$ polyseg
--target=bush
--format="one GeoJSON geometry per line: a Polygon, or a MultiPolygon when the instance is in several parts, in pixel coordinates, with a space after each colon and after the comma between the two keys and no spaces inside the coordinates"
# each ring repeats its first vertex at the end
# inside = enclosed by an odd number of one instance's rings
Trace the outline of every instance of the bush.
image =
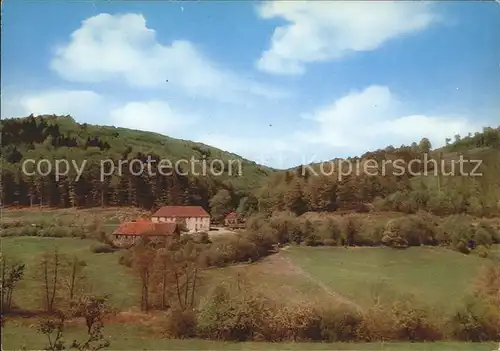
{"type": "Polygon", "coordinates": [[[196,336],[197,332],[197,319],[195,311],[191,310],[187,310],[183,311],[177,308],[173,308],[167,313],[167,317],[163,325],[163,332],[166,337],[177,339],[188,338],[192,338],[196,336]]]}
{"type": "Polygon", "coordinates": [[[132,253],[130,250],[123,251],[119,258],[119,264],[127,267],[131,267],[132,265],[133,254],[132,253]]]}
{"type": "Polygon", "coordinates": [[[394,303],[392,311],[397,328],[396,335],[398,340],[419,341],[433,341],[441,339],[443,336],[438,327],[437,324],[432,322],[429,314],[426,310],[412,306],[408,301],[404,303],[394,303]]]}
{"type": "Polygon", "coordinates": [[[118,251],[118,249],[105,244],[98,244],[96,245],[92,245],[91,247],[91,251],[94,253],[110,253],[118,251]]]}
{"type": "Polygon", "coordinates": [[[341,241],[341,227],[338,221],[331,218],[327,218],[319,227],[318,230],[318,234],[323,241],[323,244],[329,246],[334,246],[338,245],[341,241]]]}
{"type": "Polygon", "coordinates": [[[500,244],[500,231],[494,228],[491,224],[484,220],[479,223],[479,224],[476,230],[476,234],[474,235],[479,236],[477,232],[481,232],[480,236],[483,236],[488,243],[496,244],[500,244]]]}
{"type": "Polygon", "coordinates": [[[375,305],[363,312],[361,324],[358,329],[358,339],[369,342],[385,340],[392,340],[397,338],[396,326],[396,322],[393,314],[381,305],[375,304],[375,305]]]}
{"type": "Polygon", "coordinates": [[[459,252],[465,254],[469,254],[471,251],[467,244],[463,241],[460,241],[455,245],[455,249],[459,252]]]}
{"type": "Polygon", "coordinates": [[[482,245],[479,245],[474,251],[478,256],[483,258],[487,258],[489,254],[489,252],[488,248],[482,245]]]}
{"type": "Polygon", "coordinates": [[[403,230],[401,227],[401,221],[395,220],[390,220],[387,224],[384,230],[382,240],[382,244],[390,247],[397,248],[406,248],[409,246],[408,242],[404,236],[403,230]]]}
{"type": "Polygon", "coordinates": [[[454,337],[462,341],[468,341],[477,342],[497,340],[500,330],[500,314],[493,306],[486,303],[486,302],[476,298],[469,298],[461,309],[452,317],[451,321],[452,333],[454,337]]]}
{"type": "Polygon", "coordinates": [[[195,235],[195,241],[202,244],[208,244],[212,243],[209,236],[207,232],[202,232],[195,235]]]}
{"type": "Polygon", "coordinates": [[[220,340],[229,340],[238,341],[251,340],[255,329],[256,310],[252,310],[252,304],[247,301],[237,301],[231,298],[229,292],[223,287],[219,286],[215,290],[207,303],[205,303],[199,312],[197,322],[199,335],[204,338],[220,340]]]}
{"type": "Polygon", "coordinates": [[[320,316],[321,320],[320,324],[321,332],[321,339],[330,342],[338,342],[353,341],[358,338],[358,331],[362,323],[362,316],[357,312],[347,308],[342,308],[337,310],[324,310],[320,312],[320,316]]]}
{"type": "Polygon", "coordinates": [[[361,241],[363,245],[372,246],[376,246],[381,244],[385,227],[384,221],[378,221],[373,224],[369,223],[365,223],[362,228],[360,235],[361,241]]]}
{"type": "Polygon", "coordinates": [[[359,244],[361,241],[359,235],[361,230],[362,224],[358,217],[353,215],[347,215],[344,220],[342,224],[341,237],[341,244],[348,246],[359,244]]]}
{"type": "Polygon", "coordinates": [[[451,245],[456,250],[466,254],[470,252],[469,242],[474,242],[474,230],[471,224],[472,222],[472,217],[461,215],[454,215],[446,218],[439,226],[438,239],[441,244],[446,245],[451,245]]]}
{"type": "Polygon", "coordinates": [[[326,246],[336,246],[338,245],[336,240],[332,239],[330,239],[326,238],[328,239],[323,239],[323,245],[326,246]]]}

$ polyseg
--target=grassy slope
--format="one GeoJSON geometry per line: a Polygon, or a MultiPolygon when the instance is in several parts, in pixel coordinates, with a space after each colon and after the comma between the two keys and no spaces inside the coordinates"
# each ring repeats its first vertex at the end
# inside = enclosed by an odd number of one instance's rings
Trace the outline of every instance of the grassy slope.
{"type": "Polygon", "coordinates": [[[33,299],[33,291],[37,291],[41,285],[34,279],[39,255],[56,247],[62,252],[68,255],[76,255],[87,262],[86,272],[93,291],[97,293],[108,293],[112,294],[111,300],[114,306],[122,310],[136,306],[140,295],[139,282],[133,275],[128,273],[126,268],[118,263],[118,253],[95,254],[91,252],[90,247],[98,242],[84,239],[62,238],[17,237],[1,238],[2,251],[6,256],[18,259],[27,265],[27,271],[16,295],[15,302],[22,309],[37,309],[41,303],[33,299]]]}
{"type": "MultiPolygon", "coordinates": [[[[219,269],[209,269],[202,275],[202,296],[215,286],[225,283],[236,289],[255,290],[275,297],[288,296],[291,303],[307,300],[338,302],[335,297],[337,293],[362,306],[372,305],[374,295],[379,294],[387,300],[410,295],[433,306],[445,306],[448,311],[453,310],[467,291],[473,276],[485,261],[477,256],[468,256],[441,248],[412,248],[402,251],[385,248],[330,248],[292,247],[255,264],[231,266],[219,269]]],[[[95,291],[101,293],[111,293],[113,297],[113,304],[121,310],[127,310],[136,305],[139,300],[139,282],[128,269],[118,264],[118,253],[97,254],[91,253],[90,246],[96,242],[89,240],[65,238],[10,237],[2,239],[2,250],[6,255],[20,259],[27,264],[28,270],[16,302],[21,308],[37,308],[37,301],[33,301],[30,291],[38,285],[33,279],[35,271],[34,267],[40,254],[57,246],[63,252],[77,255],[88,262],[87,273],[95,291]]]]}
{"type": "MultiPolygon", "coordinates": [[[[239,265],[206,271],[203,276],[202,296],[219,284],[226,284],[236,288],[259,291],[280,299],[286,296],[286,301],[298,303],[305,300],[331,304],[339,301],[321,286],[345,296],[366,307],[371,303],[371,291],[377,289],[390,299],[395,294],[411,293],[434,304],[453,307],[462,296],[456,292],[465,292],[470,278],[482,263],[482,259],[440,249],[426,248],[413,248],[403,251],[381,248],[363,248],[357,249],[292,247],[257,263],[248,265],[239,265]]],[[[298,344],[244,343],[240,344],[193,340],[162,340],[144,325],[120,324],[107,324],[105,333],[112,338],[112,349],[182,349],[205,350],[209,349],[232,350],[459,350],[493,350],[493,344],[438,343],[418,344],[395,343],[381,344],[298,344]]],[[[88,277],[94,282],[93,289],[97,292],[112,294],[113,304],[122,310],[132,309],[139,300],[139,282],[127,269],[119,265],[117,254],[93,254],[89,249],[94,241],[68,238],[57,239],[53,238],[14,237],[2,239],[2,251],[23,260],[31,267],[40,253],[57,245],[64,252],[77,254],[88,261],[88,277]]],[[[31,325],[34,320],[11,320],[4,332],[4,349],[12,349],[24,345],[29,349],[43,346],[44,340],[31,325]]],[[[37,307],[32,298],[32,290],[36,285],[32,278],[33,270],[29,269],[24,284],[19,287],[20,297],[15,300],[22,307],[37,307]]],[[[77,326],[68,329],[68,339],[83,332],[77,326]]]]}
{"type": "Polygon", "coordinates": [[[417,299],[434,307],[444,307],[448,311],[452,311],[467,291],[471,280],[479,268],[485,263],[484,259],[474,256],[468,256],[441,248],[428,248],[414,247],[401,251],[388,248],[325,248],[293,247],[283,253],[295,263],[301,267],[315,279],[322,282],[332,290],[339,293],[363,306],[371,306],[375,295],[379,294],[385,299],[389,300],[395,297],[403,297],[412,295],[417,299]]]}
{"type": "MultiPolygon", "coordinates": [[[[238,190],[249,190],[258,187],[265,178],[275,170],[265,166],[259,165],[236,154],[197,142],[173,138],[161,134],[124,128],[118,128],[111,126],[87,125],[79,124],[69,116],[44,116],[48,124],[57,124],[61,133],[75,137],[80,144],[84,144],[88,137],[98,137],[101,141],[110,143],[111,149],[106,152],[94,151],[105,156],[103,160],[115,153],[120,154],[127,147],[131,147],[133,153],[140,152],[145,154],[154,153],[164,159],[168,159],[173,163],[178,159],[190,160],[192,156],[197,160],[202,160],[203,156],[200,150],[207,155],[207,161],[216,159],[224,161],[234,160],[233,165],[235,173],[238,160],[242,163],[242,176],[226,176],[238,190]]],[[[36,154],[39,148],[45,152],[41,145],[34,145],[38,148],[31,152],[36,154]]],[[[21,152],[26,155],[30,154],[21,148],[21,152]]]]}

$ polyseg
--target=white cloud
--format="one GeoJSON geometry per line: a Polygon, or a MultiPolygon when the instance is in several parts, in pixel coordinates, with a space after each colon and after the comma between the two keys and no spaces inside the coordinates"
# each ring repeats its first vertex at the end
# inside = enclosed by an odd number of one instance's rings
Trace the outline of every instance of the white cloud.
{"type": "Polygon", "coordinates": [[[196,141],[219,148],[226,151],[234,153],[251,160],[259,164],[263,164],[278,168],[287,168],[302,162],[300,151],[300,145],[291,143],[287,138],[275,138],[256,136],[243,136],[233,137],[222,134],[212,134],[210,135],[205,135],[196,141]]]}
{"type": "Polygon", "coordinates": [[[7,100],[8,106],[2,110],[2,117],[18,115],[19,116],[48,114],[65,115],[72,115],[77,121],[97,124],[112,125],[127,128],[156,132],[175,137],[184,131],[198,118],[186,111],[180,111],[174,108],[164,101],[158,100],[123,102],[117,101],[88,90],[51,90],[49,91],[34,92],[15,97],[11,96],[7,100]]]}
{"type": "Polygon", "coordinates": [[[480,129],[479,121],[472,122],[463,116],[433,116],[408,114],[404,109],[403,104],[386,86],[371,86],[361,91],[354,91],[326,106],[317,110],[308,117],[317,122],[316,127],[306,132],[302,132],[297,135],[301,142],[311,145],[320,145],[325,148],[340,150],[351,155],[355,155],[391,144],[397,146],[404,144],[408,145],[414,141],[418,142],[423,137],[428,137],[434,146],[444,145],[446,137],[451,137],[455,134],[464,134],[480,129]]]}
{"type": "Polygon", "coordinates": [[[22,96],[15,102],[11,102],[13,108],[17,113],[22,115],[35,114],[78,115],[86,117],[90,114],[95,113],[98,106],[103,103],[102,97],[94,92],[87,90],[77,90],[73,91],[65,90],[51,90],[43,92],[30,94],[22,96]]]}
{"type": "Polygon", "coordinates": [[[277,27],[272,35],[270,48],[264,52],[257,62],[257,66],[260,70],[276,74],[286,74],[295,75],[305,73],[304,65],[308,63],[339,59],[352,52],[371,51],[376,49],[388,41],[397,37],[422,30],[428,27],[439,19],[432,9],[432,4],[428,2],[394,1],[371,2],[367,1],[296,1],[292,2],[282,1],[268,1],[258,6],[258,15],[264,19],[281,18],[289,23],[277,27]]]}
{"type": "Polygon", "coordinates": [[[403,144],[409,145],[413,142],[419,142],[422,137],[428,137],[435,148],[445,144],[445,138],[458,134],[465,135],[470,132],[479,131],[483,123],[478,120],[472,121],[465,116],[429,115],[424,111],[408,111],[403,101],[386,86],[373,85],[359,91],[352,91],[328,104],[301,116],[308,121],[308,128],[286,135],[265,136],[259,135],[238,135],[224,134],[203,136],[199,141],[243,156],[257,162],[279,168],[286,168],[308,163],[331,159],[338,157],[359,156],[367,151],[371,151],[391,145],[398,147],[403,144]]]}
{"type": "Polygon", "coordinates": [[[157,40],[155,30],[148,28],[145,19],[142,15],[133,13],[117,15],[103,13],[84,20],[80,27],[72,33],[69,42],[55,49],[55,56],[51,62],[51,68],[66,80],[74,82],[93,83],[115,81],[124,82],[133,87],[170,89],[175,92],[179,90],[193,97],[201,96],[230,102],[250,96],[273,98],[286,96],[285,92],[242,77],[231,71],[222,69],[197,50],[193,43],[185,40],[177,40],[168,45],[161,44],[157,40]]]}
{"type": "MultiPolygon", "coordinates": [[[[122,127],[156,132],[175,137],[194,140],[235,153],[259,163],[279,168],[287,168],[303,163],[316,162],[337,157],[360,155],[366,151],[384,147],[391,144],[395,146],[417,142],[423,137],[428,137],[435,148],[443,145],[446,138],[458,134],[464,135],[481,129],[482,121],[476,120],[472,121],[462,116],[440,116],[428,115],[423,111],[406,111],[403,102],[385,86],[370,86],[360,91],[353,91],[329,104],[310,112],[306,115],[310,125],[307,129],[286,135],[280,134],[250,134],[237,128],[235,133],[225,132],[208,134],[208,128],[191,128],[201,118],[190,110],[180,110],[163,100],[131,101],[113,101],[92,91],[53,90],[46,92],[33,93],[7,100],[9,107],[8,111],[2,111],[2,116],[37,114],[69,114],[75,117],[77,121],[98,124],[110,124],[122,127]]],[[[302,111],[297,111],[297,119],[302,111]]]]}
{"type": "Polygon", "coordinates": [[[165,102],[156,100],[141,102],[131,102],[110,111],[110,116],[113,124],[126,128],[142,130],[162,133],[170,136],[174,136],[180,131],[194,122],[194,117],[174,110],[170,105],[165,102]]]}

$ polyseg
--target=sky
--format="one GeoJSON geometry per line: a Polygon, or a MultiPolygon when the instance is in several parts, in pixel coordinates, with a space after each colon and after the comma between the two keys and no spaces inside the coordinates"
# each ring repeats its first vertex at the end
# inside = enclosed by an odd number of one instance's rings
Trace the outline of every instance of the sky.
{"type": "Polygon", "coordinates": [[[500,126],[500,3],[467,1],[416,2],[408,1],[269,1],[265,2],[235,1],[162,2],[158,1],[31,2],[8,0],[3,3],[1,57],[2,118],[42,114],[69,114],[81,123],[112,125],[161,133],[172,137],[202,142],[240,155],[265,165],[282,168],[339,157],[358,156],[369,150],[411,143],[427,136],[435,148],[445,143],[445,138],[480,131],[483,126],[500,126]]]}

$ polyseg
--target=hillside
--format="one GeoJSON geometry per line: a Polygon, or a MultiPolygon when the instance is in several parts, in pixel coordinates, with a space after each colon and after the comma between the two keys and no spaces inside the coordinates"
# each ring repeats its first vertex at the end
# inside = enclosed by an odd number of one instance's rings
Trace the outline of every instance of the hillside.
{"type": "Polygon", "coordinates": [[[500,194],[500,127],[496,128],[484,128],[483,132],[463,138],[457,136],[455,141],[442,148],[433,150],[428,140],[424,137],[420,143],[396,148],[392,146],[344,160],[336,159],[326,162],[300,166],[271,175],[267,183],[256,192],[260,207],[264,212],[289,211],[298,214],[310,211],[316,212],[340,210],[350,210],[369,211],[367,204],[373,204],[376,210],[415,213],[420,210],[427,211],[437,215],[448,215],[458,213],[467,213],[478,216],[489,215],[498,215],[500,194]],[[464,160],[462,171],[459,163],[460,159],[464,160]]]}
{"type": "MultiPolygon", "coordinates": [[[[155,133],[108,126],[101,126],[77,123],[71,116],[45,116],[6,119],[1,121],[2,133],[3,188],[2,203],[8,205],[17,204],[21,205],[42,204],[58,207],[108,205],[133,205],[149,208],[159,203],[184,204],[199,204],[207,208],[212,197],[221,189],[227,189],[235,203],[248,192],[259,186],[266,177],[274,171],[270,168],[259,165],[240,156],[203,144],[173,138],[155,133]],[[181,171],[171,176],[161,176],[147,177],[147,169],[141,177],[131,175],[130,166],[123,166],[121,178],[118,173],[118,160],[140,159],[146,162],[148,154],[153,160],[168,160],[166,164],[175,166],[175,161],[195,159],[199,161],[196,169],[186,162],[178,166],[181,171]],[[39,160],[50,159],[53,167],[56,159],[74,160],[79,167],[87,159],[84,172],[79,179],[73,166],[68,173],[60,177],[59,182],[55,181],[53,172],[44,177],[39,175],[31,177],[22,174],[21,168],[24,160],[30,159],[39,160]],[[100,162],[108,159],[114,160],[116,164],[115,172],[99,182],[100,162]],[[204,159],[207,165],[207,177],[197,176],[203,172],[199,166],[204,159]],[[216,175],[211,174],[210,167],[212,161],[216,175]],[[224,164],[223,170],[219,161],[212,160],[221,160],[224,164]]],[[[153,172],[158,173],[153,163],[153,172]]],[[[136,166],[132,171],[137,172],[136,166]]]]}
{"type": "Polygon", "coordinates": [[[336,159],[322,164],[303,165],[284,171],[277,171],[230,153],[200,143],[172,138],[160,134],[107,126],[80,124],[69,116],[30,116],[24,118],[8,119],[1,122],[3,137],[2,141],[3,183],[2,202],[6,205],[26,205],[41,204],[56,207],[135,206],[149,209],[162,204],[197,204],[212,210],[212,215],[219,218],[235,209],[247,214],[258,209],[262,212],[290,211],[299,214],[310,211],[316,212],[342,210],[368,210],[371,203],[377,211],[393,211],[412,213],[422,210],[437,215],[464,213],[478,216],[498,214],[500,194],[500,128],[484,128],[483,132],[461,138],[456,136],[455,141],[435,151],[426,138],[409,146],[394,147],[390,146],[345,160],[336,159]],[[168,160],[173,164],[178,160],[204,160],[208,165],[215,160],[221,160],[224,166],[214,162],[213,169],[222,175],[197,176],[192,171],[200,172],[199,163],[194,169],[187,163],[180,165],[180,171],[168,176],[157,175],[149,176],[146,170],[137,177],[137,165],[117,167],[119,160],[141,159],[145,164],[149,157],[155,161],[168,160]],[[39,160],[45,158],[51,160],[52,166],[57,159],[74,160],[78,166],[86,159],[84,173],[79,178],[74,168],[56,180],[54,174],[29,176],[23,174],[21,167],[25,159],[39,160]],[[113,173],[100,178],[102,162],[107,159],[114,160],[116,166],[113,173]],[[363,171],[363,166],[376,161],[375,177],[363,171]],[[346,161],[361,170],[349,172],[346,161]],[[462,174],[457,163],[460,158],[465,160],[462,174]],[[425,167],[425,162],[430,159],[441,165],[436,168],[432,163],[425,167]],[[411,164],[412,160],[421,160],[420,164],[411,164]],[[467,174],[474,171],[482,176],[467,174]],[[395,162],[401,162],[399,170],[395,162]]]}

